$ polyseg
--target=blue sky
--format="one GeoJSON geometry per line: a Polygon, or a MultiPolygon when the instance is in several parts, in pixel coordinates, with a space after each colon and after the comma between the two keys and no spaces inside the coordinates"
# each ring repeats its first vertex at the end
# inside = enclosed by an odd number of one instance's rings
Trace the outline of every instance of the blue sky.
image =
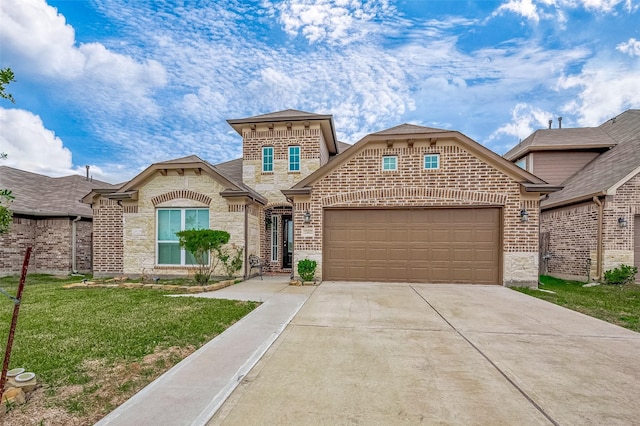
{"type": "Polygon", "coordinates": [[[538,128],[546,128],[549,119],[563,116],[563,127],[594,126],[630,108],[640,108],[640,5],[638,0],[508,0],[504,1],[362,0],[143,1],[135,0],[1,0],[0,5],[0,68],[12,67],[18,81],[8,86],[17,103],[0,100],[0,151],[10,155],[1,164],[53,176],[84,172],[88,163],[95,178],[117,183],[131,178],[151,163],[194,154],[215,164],[241,156],[241,139],[225,121],[289,108],[333,115],[339,139],[353,144],[365,135],[406,122],[459,131],[501,154],[538,128]]]}

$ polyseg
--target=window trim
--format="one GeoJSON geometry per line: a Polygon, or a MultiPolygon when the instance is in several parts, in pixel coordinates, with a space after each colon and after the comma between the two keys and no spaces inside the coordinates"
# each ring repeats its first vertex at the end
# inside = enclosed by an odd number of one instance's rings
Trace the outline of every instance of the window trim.
{"type": "Polygon", "coordinates": [[[263,146],[262,149],[262,172],[264,173],[268,173],[273,172],[274,166],[274,147],[272,146],[263,146]],[[265,160],[270,157],[270,161],[268,164],[265,160]],[[270,154],[267,154],[266,151],[270,151],[270,154]],[[267,170],[267,165],[269,166],[267,170]]]}
{"type": "MultiPolygon", "coordinates": [[[[210,229],[210,209],[206,207],[161,207],[156,208],[155,241],[155,265],[160,266],[181,267],[188,266],[186,259],[186,250],[180,247],[180,264],[166,263],[159,263],[160,252],[159,247],[160,243],[167,244],[167,243],[179,245],[179,242],[175,240],[159,240],[159,211],[167,211],[176,210],[180,211],[181,216],[180,221],[180,230],[185,230],[186,214],[186,210],[204,210],[208,212],[208,223],[206,229],[210,229]]],[[[202,229],[200,228],[188,228],[191,229],[202,229]]]]}
{"type": "Polygon", "coordinates": [[[384,155],[382,158],[382,171],[397,171],[398,169],[398,156],[396,155],[384,155]],[[387,168],[388,163],[385,160],[387,159],[393,159],[393,168],[387,168]]]}
{"type": "Polygon", "coordinates": [[[301,149],[300,145],[292,145],[288,147],[288,171],[291,172],[300,172],[301,164],[301,149]],[[293,149],[297,149],[297,154],[292,154],[292,150],[295,150],[293,149]],[[297,157],[297,161],[293,162],[292,163],[292,159],[297,157]],[[297,168],[292,168],[293,165],[297,165],[297,168]]]}
{"type": "Polygon", "coordinates": [[[424,155],[423,160],[423,169],[426,170],[436,170],[440,169],[441,163],[440,158],[440,154],[438,153],[429,153],[424,155]],[[427,157],[431,157],[436,159],[436,167],[427,167],[427,157]]]}

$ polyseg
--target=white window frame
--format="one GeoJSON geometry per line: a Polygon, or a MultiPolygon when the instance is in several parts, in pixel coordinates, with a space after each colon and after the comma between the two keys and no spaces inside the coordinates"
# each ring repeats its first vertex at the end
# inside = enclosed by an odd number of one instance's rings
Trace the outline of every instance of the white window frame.
{"type": "Polygon", "coordinates": [[[301,147],[298,145],[293,145],[288,147],[288,168],[289,172],[300,172],[301,160],[301,147]],[[297,157],[297,161],[296,162],[292,162],[292,157],[297,157]],[[297,154],[292,154],[292,150],[297,150],[297,154]],[[295,165],[297,168],[291,167],[295,165]]]}
{"type": "Polygon", "coordinates": [[[438,153],[432,153],[430,154],[425,154],[423,158],[423,168],[426,170],[435,170],[440,169],[440,154],[438,153]],[[435,158],[436,160],[436,167],[427,167],[427,158],[435,158]]]}
{"type": "Polygon", "coordinates": [[[397,171],[398,169],[398,157],[395,155],[386,155],[382,157],[382,170],[385,171],[397,171]],[[392,165],[384,160],[389,160],[387,159],[392,159],[393,161],[392,168],[388,168],[387,166],[391,166],[392,165]]]}
{"type": "Polygon", "coordinates": [[[279,226],[279,216],[272,216],[271,229],[271,262],[278,262],[279,248],[278,234],[279,226]]]}
{"type": "Polygon", "coordinates": [[[184,213],[188,210],[204,210],[208,211],[210,222],[210,211],[208,208],[188,207],[183,208],[171,207],[164,208],[156,208],[156,216],[155,237],[156,243],[155,247],[156,251],[155,259],[156,265],[163,266],[189,266],[186,261],[186,250],[180,247],[180,264],[175,264],[159,263],[160,252],[159,247],[160,243],[180,244],[173,240],[159,240],[158,236],[159,234],[159,211],[178,210],[181,212],[181,230],[185,229],[186,214],[184,213]]]}
{"type": "Polygon", "coordinates": [[[264,146],[266,147],[262,147],[262,172],[273,172],[274,166],[274,147],[270,146],[264,146]],[[265,163],[265,159],[269,157],[270,157],[270,163],[265,163]],[[271,152],[269,153],[271,154],[266,154],[267,151],[271,152]],[[268,169],[267,165],[269,165],[268,169]]]}

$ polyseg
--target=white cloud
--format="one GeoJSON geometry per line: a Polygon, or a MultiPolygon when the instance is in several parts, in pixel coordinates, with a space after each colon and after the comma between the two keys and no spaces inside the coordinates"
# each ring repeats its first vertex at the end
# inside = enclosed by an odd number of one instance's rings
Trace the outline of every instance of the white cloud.
{"type": "Polygon", "coordinates": [[[373,29],[368,24],[377,19],[393,13],[393,9],[386,0],[286,0],[282,2],[276,3],[265,1],[264,6],[272,10],[272,15],[277,13],[285,31],[291,35],[301,34],[310,42],[326,41],[330,43],[346,44],[364,37],[373,29]]]}
{"type": "Polygon", "coordinates": [[[578,117],[578,124],[582,126],[597,126],[607,119],[627,109],[640,107],[640,61],[630,64],[618,63],[602,58],[595,58],[586,65],[580,74],[564,77],[559,82],[559,88],[564,89],[571,89],[578,90],[577,98],[565,104],[563,110],[578,117]]]}
{"type": "Polygon", "coordinates": [[[499,14],[504,11],[512,12],[534,22],[538,22],[540,18],[536,4],[534,4],[533,0],[510,0],[500,6],[494,14],[499,14]]]}
{"type": "Polygon", "coordinates": [[[63,144],[62,140],[55,135],[53,131],[46,129],[40,117],[24,110],[18,109],[8,109],[0,108],[0,151],[7,153],[8,157],[1,164],[16,168],[53,176],[60,176],[72,174],[72,154],[63,144]]]}
{"type": "Polygon", "coordinates": [[[565,10],[580,8],[593,12],[606,14],[615,13],[618,6],[622,4],[625,10],[630,13],[638,9],[634,6],[632,0],[509,0],[500,5],[492,15],[494,16],[509,12],[513,13],[537,24],[542,19],[556,19],[562,23],[566,22],[565,10]]]}
{"type": "Polygon", "coordinates": [[[511,110],[511,121],[499,127],[489,138],[490,141],[501,136],[510,136],[518,140],[524,139],[537,129],[548,127],[548,120],[554,116],[551,113],[525,103],[519,103],[511,110]]]}
{"type": "Polygon", "coordinates": [[[623,53],[627,54],[632,57],[636,56],[640,56],[640,41],[633,38],[631,38],[626,42],[621,43],[616,46],[617,50],[623,53]]]}
{"type": "MultiPolygon", "coordinates": [[[[75,174],[85,175],[86,171],[84,166],[73,166],[71,151],[66,147],[61,139],[51,130],[47,129],[39,116],[25,110],[0,108],[0,152],[6,153],[7,157],[0,164],[19,169],[54,177],[65,176],[75,174]]],[[[101,165],[91,164],[90,169],[91,176],[96,179],[112,183],[121,182],[131,178],[134,173],[124,165],[101,165]]]]}
{"type": "Polygon", "coordinates": [[[65,18],[43,0],[3,0],[0,4],[0,41],[4,55],[11,58],[13,70],[22,75],[28,74],[44,77],[64,84],[67,91],[75,94],[79,101],[83,101],[97,109],[103,108],[113,111],[124,109],[127,113],[146,114],[155,114],[157,109],[150,97],[154,89],[166,84],[165,70],[158,61],[150,60],[139,62],[131,57],[112,52],[100,43],[90,43],[77,45],[73,28],[65,22],[65,18]]]}

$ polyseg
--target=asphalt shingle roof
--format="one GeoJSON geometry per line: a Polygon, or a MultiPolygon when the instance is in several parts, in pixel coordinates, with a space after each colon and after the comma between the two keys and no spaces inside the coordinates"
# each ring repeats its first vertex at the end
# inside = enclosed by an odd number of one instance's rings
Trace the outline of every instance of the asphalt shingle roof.
{"type": "Polygon", "coordinates": [[[551,206],[560,205],[588,198],[592,196],[609,190],[614,187],[640,167],[640,110],[628,110],[617,117],[602,124],[598,129],[607,134],[617,144],[609,150],[601,154],[589,163],[585,167],[569,178],[561,185],[565,188],[560,191],[549,194],[549,197],[540,203],[543,208],[551,206]]]}
{"type": "Polygon", "coordinates": [[[55,178],[25,171],[5,166],[0,166],[0,188],[11,190],[15,198],[9,208],[16,214],[39,216],[75,216],[92,217],[92,210],[90,206],[82,203],[81,199],[88,193],[97,188],[110,188],[117,189],[119,186],[96,180],[88,180],[82,175],[73,175],[55,178]]]}

